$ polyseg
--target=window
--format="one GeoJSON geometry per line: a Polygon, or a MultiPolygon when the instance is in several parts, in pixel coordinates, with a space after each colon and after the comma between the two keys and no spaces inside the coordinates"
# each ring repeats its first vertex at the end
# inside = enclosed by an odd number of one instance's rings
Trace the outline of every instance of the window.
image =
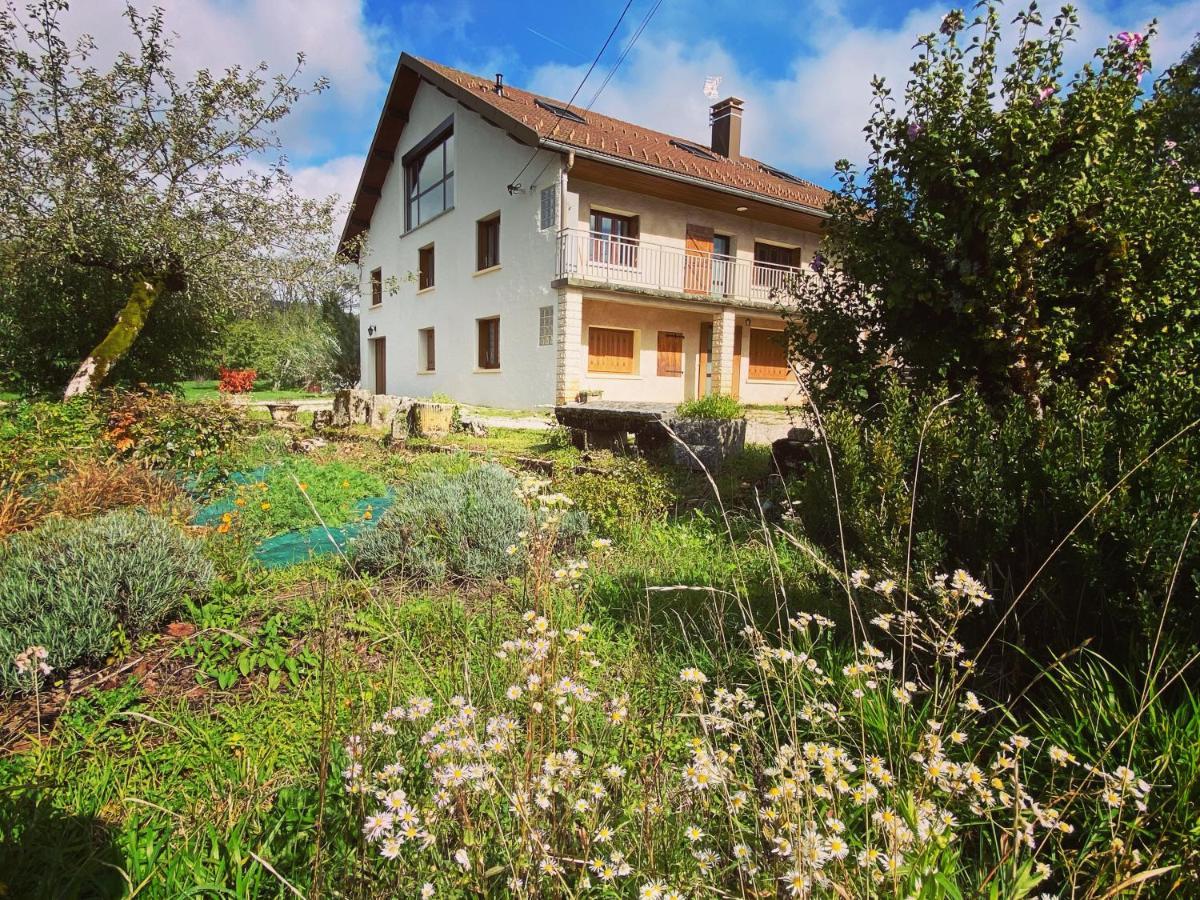
{"type": "Polygon", "coordinates": [[[697,145],[673,139],[669,141],[671,145],[687,152],[692,155],[709,160],[715,161],[719,158],[708,150],[697,145]]]}
{"type": "Polygon", "coordinates": [[[749,366],[748,377],[752,379],[775,380],[788,380],[791,375],[784,332],[752,328],[750,332],[749,366]]]}
{"type": "Polygon", "coordinates": [[[760,163],[760,170],[765,174],[792,182],[801,185],[806,185],[810,183],[798,177],[786,172],[767,165],[760,163]]]}
{"type": "Polygon", "coordinates": [[[434,372],[436,368],[435,337],[435,329],[431,327],[418,330],[418,359],[419,371],[426,372],[434,372]]]}
{"type": "Polygon", "coordinates": [[[477,271],[488,269],[499,265],[500,216],[498,213],[488,218],[477,222],[477,271]]]}
{"type": "Polygon", "coordinates": [[[379,267],[370,272],[371,296],[371,306],[378,306],[382,304],[383,296],[383,290],[382,271],[379,267]]]}
{"type": "Polygon", "coordinates": [[[637,267],[637,247],[639,231],[638,217],[593,210],[590,215],[590,224],[591,236],[589,251],[589,261],[627,267],[637,267]]]}
{"type": "Polygon", "coordinates": [[[406,154],[403,161],[406,175],[406,229],[411,230],[454,206],[454,172],[455,164],[453,122],[452,116],[429,136],[406,154]]]}
{"type": "Polygon", "coordinates": [[[587,124],[586,120],[579,114],[569,108],[547,101],[536,99],[535,105],[550,112],[557,117],[565,119],[581,124],[587,124]]]}
{"type": "Polygon", "coordinates": [[[757,242],[754,246],[754,254],[755,264],[753,269],[754,277],[753,282],[755,286],[777,288],[781,288],[789,275],[788,268],[799,264],[799,248],[791,248],[757,242]]]}
{"type": "Polygon", "coordinates": [[[540,195],[540,210],[539,229],[544,230],[554,227],[557,223],[557,185],[551,185],[542,189],[540,195]]]}
{"type": "Polygon", "coordinates": [[[588,371],[597,373],[630,374],[634,373],[634,334],[632,330],[590,327],[588,339],[588,371]]]}
{"type": "Polygon", "coordinates": [[[419,271],[418,278],[418,286],[421,291],[435,286],[435,264],[434,245],[430,244],[418,250],[418,267],[419,271]]]}
{"type": "Polygon", "coordinates": [[[548,346],[553,344],[553,336],[554,310],[553,306],[544,306],[539,308],[539,346],[548,346]]]}
{"type": "Polygon", "coordinates": [[[486,370],[496,370],[500,369],[499,344],[499,317],[477,320],[478,330],[478,368],[486,370]]]}
{"type": "Polygon", "coordinates": [[[672,377],[683,376],[683,334],[679,333],[659,331],[657,341],[657,376],[672,377]]]}

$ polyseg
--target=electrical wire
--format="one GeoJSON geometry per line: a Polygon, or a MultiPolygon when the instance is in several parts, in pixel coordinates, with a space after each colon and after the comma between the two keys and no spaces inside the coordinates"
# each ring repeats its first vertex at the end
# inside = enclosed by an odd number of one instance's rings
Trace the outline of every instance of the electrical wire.
{"type": "MultiPolygon", "coordinates": [[[[571,105],[598,64],[623,21],[634,0],[627,0],[618,19],[611,30],[567,104],[566,108],[569,110],[571,105]]],[[[529,159],[508,186],[509,193],[514,193],[519,187],[519,179],[536,157],[539,148],[535,148],[529,159]]],[[[556,117],[556,122],[547,139],[552,138],[561,123],[561,118],[556,117]]]]}
{"type": "MultiPolygon", "coordinates": [[[[636,43],[652,18],[664,0],[657,0],[645,16],[629,42],[613,65],[585,108],[589,113],[601,94],[636,43]]],[[[548,160],[533,180],[534,185],[538,183],[552,160],[548,160]]],[[[547,140],[554,135],[552,131],[547,140]]]]}

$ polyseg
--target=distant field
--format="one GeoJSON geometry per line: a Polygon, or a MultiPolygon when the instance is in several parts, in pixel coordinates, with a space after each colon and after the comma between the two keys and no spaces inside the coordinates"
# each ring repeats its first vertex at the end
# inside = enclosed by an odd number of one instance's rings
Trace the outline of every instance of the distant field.
{"type": "MultiPolygon", "coordinates": [[[[184,382],[180,384],[185,399],[191,402],[206,400],[215,400],[220,398],[216,380],[184,382]]],[[[279,400],[302,399],[317,399],[330,395],[296,390],[255,390],[242,396],[250,400],[279,400]]]]}

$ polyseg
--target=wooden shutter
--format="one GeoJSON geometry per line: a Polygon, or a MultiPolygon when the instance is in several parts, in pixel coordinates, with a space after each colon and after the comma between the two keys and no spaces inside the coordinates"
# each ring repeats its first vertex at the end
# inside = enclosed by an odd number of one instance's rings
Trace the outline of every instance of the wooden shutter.
{"type": "Polygon", "coordinates": [[[381,337],[372,340],[374,371],[374,394],[386,394],[386,339],[381,337]]]}
{"type": "Polygon", "coordinates": [[[658,331],[657,340],[657,375],[667,377],[683,376],[683,334],[679,333],[658,331]]]}
{"type": "Polygon", "coordinates": [[[688,224],[686,230],[685,291],[691,293],[708,294],[712,293],[712,258],[714,242],[714,231],[711,227],[688,224]]]}
{"type": "Polygon", "coordinates": [[[588,352],[588,371],[595,372],[621,374],[632,374],[634,370],[634,332],[629,330],[593,327],[589,329],[588,352]]]}
{"type": "Polygon", "coordinates": [[[750,329],[750,353],[748,377],[752,379],[779,380],[786,380],[791,377],[784,332],[759,329],[750,329]]]}

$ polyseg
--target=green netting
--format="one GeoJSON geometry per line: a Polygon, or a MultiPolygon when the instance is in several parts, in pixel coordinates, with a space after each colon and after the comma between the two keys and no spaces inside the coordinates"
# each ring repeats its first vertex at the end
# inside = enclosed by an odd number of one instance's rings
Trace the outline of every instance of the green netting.
{"type": "Polygon", "coordinates": [[[394,496],[390,494],[385,496],[368,498],[359,501],[355,506],[356,519],[351,523],[326,529],[319,526],[311,528],[286,532],[264,540],[254,547],[254,558],[267,568],[281,568],[308,561],[314,558],[346,550],[348,542],[377,523],[380,514],[394,503],[394,496]],[[372,519],[364,519],[363,515],[370,506],[372,510],[372,519]]]}
{"type": "MultiPolygon", "coordinates": [[[[387,495],[363,498],[355,503],[351,522],[327,529],[318,525],[289,531],[265,539],[255,544],[253,557],[266,568],[282,568],[341,551],[345,551],[349,541],[376,524],[381,514],[393,504],[395,497],[390,491],[387,495]],[[363,518],[369,507],[372,518],[363,518]]],[[[225,514],[234,514],[237,508],[232,498],[225,496],[201,508],[192,518],[193,525],[217,526],[225,514]]],[[[264,480],[270,467],[263,466],[251,471],[230,474],[225,481],[235,484],[252,485],[264,480]]]]}

